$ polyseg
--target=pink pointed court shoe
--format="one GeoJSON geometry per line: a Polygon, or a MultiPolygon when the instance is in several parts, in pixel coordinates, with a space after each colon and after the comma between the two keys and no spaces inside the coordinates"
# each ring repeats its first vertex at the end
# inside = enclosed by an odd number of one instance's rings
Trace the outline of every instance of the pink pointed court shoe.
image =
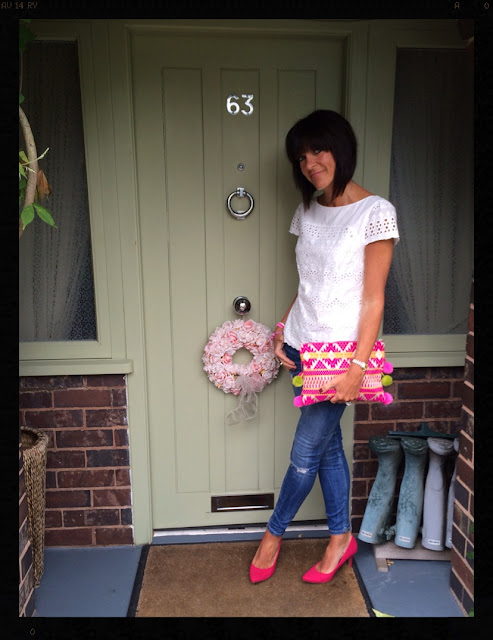
{"type": "Polygon", "coordinates": [[[349,544],[341,559],[334,570],[329,573],[323,573],[318,570],[315,565],[303,575],[303,581],[313,583],[325,583],[331,581],[336,573],[346,560],[348,560],[349,566],[352,567],[353,557],[357,551],[357,543],[355,538],[352,536],[349,544]]]}
{"type": "Polygon", "coordinates": [[[279,556],[282,540],[280,540],[277,552],[272,566],[267,568],[258,568],[254,566],[252,561],[250,568],[250,579],[252,583],[256,583],[267,580],[274,574],[278,557],[279,556]]]}

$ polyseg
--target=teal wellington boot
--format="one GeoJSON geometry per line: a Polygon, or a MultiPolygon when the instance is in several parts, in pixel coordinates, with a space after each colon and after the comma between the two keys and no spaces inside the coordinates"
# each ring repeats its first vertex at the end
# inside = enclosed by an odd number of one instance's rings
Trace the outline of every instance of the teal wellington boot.
{"type": "Polygon", "coordinates": [[[369,448],[378,459],[378,469],[375,480],[370,492],[363,519],[358,536],[359,539],[372,544],[377,544],[387,541],[386,529],[390,523],[392,512],[397,472],[403,454],[399,440],[384,436],[371,436],[369,440],[369,448]]]}
{"type": "Polygon", "coordinates": [[[426,440],[420,438],[402,437],[401,442],[405,458],[405,467],[398,500],[395,536],[395,545],[406,548],[414,548],[422,518],[424,490],[424,472],[427,459],[428,447],[426,440]]]}

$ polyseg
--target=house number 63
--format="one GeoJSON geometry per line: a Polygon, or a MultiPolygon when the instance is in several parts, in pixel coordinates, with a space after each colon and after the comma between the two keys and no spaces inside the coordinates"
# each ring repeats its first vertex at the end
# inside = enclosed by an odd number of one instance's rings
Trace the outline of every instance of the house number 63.
{"type": "Polygon", "coordinates": [[[241,100],[237,95],[231,94],[227,97],[226,104],[226,108],[229,113],[233,115],[237,115],[241,110],[241,113],[247,116],[251,115],[254,109],[251,103],[253,99],[253,94],[242,94],[241,96],[244,100],[244,105],[248,110],[244,109],[240,109],[240,105],[237,101],[241,100]]]}

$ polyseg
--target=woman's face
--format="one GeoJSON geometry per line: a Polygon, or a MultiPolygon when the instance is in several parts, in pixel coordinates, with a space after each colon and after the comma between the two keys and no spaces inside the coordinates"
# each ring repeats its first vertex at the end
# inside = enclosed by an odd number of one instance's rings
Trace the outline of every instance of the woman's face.
{"type": "Polygon", "coordinates": [[[336,164],[333,156],[330,151],[307,150],[299,156],[299,163],[302,174],[312,183],[315,188],[323,190],[331,186],[334,180],[336,164]]]}

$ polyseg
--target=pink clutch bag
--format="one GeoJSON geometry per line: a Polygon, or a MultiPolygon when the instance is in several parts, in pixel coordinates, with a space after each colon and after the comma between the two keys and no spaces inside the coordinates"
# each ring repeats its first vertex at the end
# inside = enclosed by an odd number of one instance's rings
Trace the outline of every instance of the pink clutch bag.
{"type": "MultiPolygon", "coordinates": [[[[294,399],[295,406],[300,407],[327,400],[333,397],[335,393],[335,389],[330,389],[324,393],[320,393],[320,387],[348,370],[355,352],[357,344],[356,340],[326,343],[320,342],[302,344],[300,352],[302,367],[302,393],[294,399]]],[[[384,392],[382,377],[389,385],[393,380],[387,375],[389,382],[385,378],[386,374],[391,373],[393,369],[392,364],[385,361],[385,346],[383,341],[376,341],[368,361],[368,367],[363,378],[357,401],[372,402],[381,402],[385,404],[392,402],[392,397],[390,393],[384,392]]],[[[296,380],[297,376],[292,380],[296,387],[301,385],[296,380]]]]}

